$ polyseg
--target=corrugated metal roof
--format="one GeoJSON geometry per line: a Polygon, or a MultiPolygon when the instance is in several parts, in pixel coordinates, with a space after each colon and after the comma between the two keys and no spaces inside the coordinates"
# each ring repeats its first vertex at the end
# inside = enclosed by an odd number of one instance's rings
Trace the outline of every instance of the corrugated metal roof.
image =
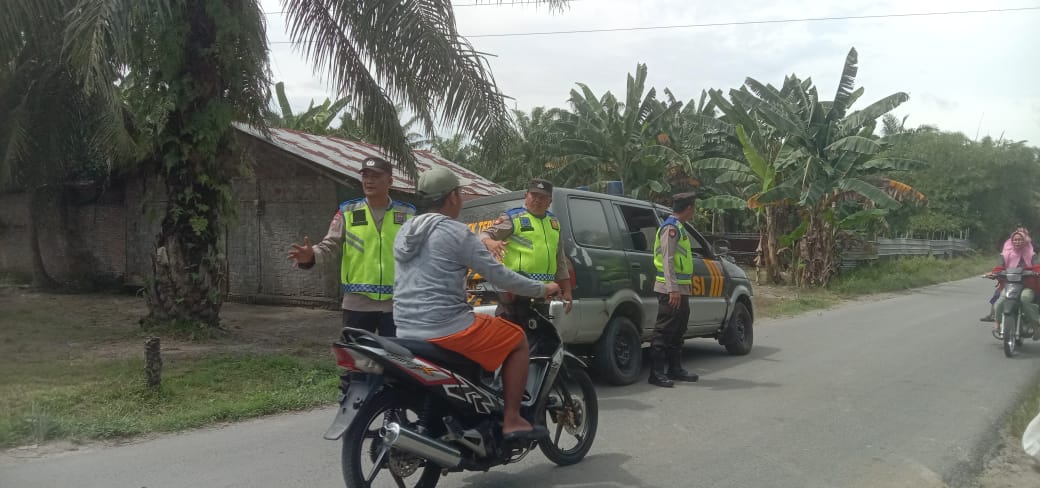
{"type": "MultiPolygon", "coordinates": [[[[360,181],[361,162],[368,157],[380,157],[388,159],[378,146],[366,143],[350,141],[327,136],[320,136],[283,128],[270,128],[270,139],[246,124],[234,123],[235,128],[286,151],[326,168],[356,180],[360,181]]],[[[425,150],[416,150],[415,154],[419,173],[437,166],[445,167],[462,177],[470,179],[472,183],[463,187],[463,194],[478,196],[490,196],[508,192],[509,190],[454,163],[425,150]]],[[[396,164],[392,189],[409,193],[415,193],[415,183],[396,164]]]]}

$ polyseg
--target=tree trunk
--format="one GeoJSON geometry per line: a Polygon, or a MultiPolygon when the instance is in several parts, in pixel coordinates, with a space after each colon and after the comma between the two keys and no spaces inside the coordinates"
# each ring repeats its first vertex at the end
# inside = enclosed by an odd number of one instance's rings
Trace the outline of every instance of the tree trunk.
{"type": "Polygon", "coordinates": [[[762,252],[762,262],[766,272],[768,280],[774,284],[780,284],[782,280],[779,267],[779,263],[778,228],[776,220],[777,208],[768,205],[764,210],[764,216],[765,224],[763,228],[760,232],[760,248],[762,252]]]}
{"type": "MultiPolygon", "coordinates": [[[[226,257],[219,249],[223,241],[208,242],[164,222],[163,229],[159,236],[152,258],[153,278],[146,289],[149,309],[148,320],[161,322],[180,321],[196,322],[213,327],[219,326],[219,313],[228,290],[226,257]]],[[[166,221],[172,221],[168,204],[166,221]]]]}
{"type": "Polygon", "coordinates": [[[219,327],[219,313],[228,290],[226,255],[223,251],[225,235],[224,217],[233,214],[234,204],[231,191],[231,180],[240,173],[232,152],[234,103],[228,99],[230,68],[221,68],[228,59],[222,59],[217,44],[217,34],[227,34],[235,22],[212,16],[205,1],[193,0],[183,5],[187,31],[181,53],[166,54],[180,60],[180,72],[169,73],[175,107],[164,129],[157,157],[167,194],[165,213],[152,259],[154,276],[147,288],[149,311],[146,323],[181,321],[213,327],[219,327]]]}
{"type": "Polygon", "coordinates": [[[28,197],[29,241],[32,257],[32,287],[48,289],[58,287],[57,282],[47,273],[41,251],[39,230],[40,220],[44,217],[43,206],[46,199],[46,192],[40,188],[34,188],[29,191],[28,197]]]}
{"type": "Polygon", "coordinates": [[[806,232],[799,244],[799,253],[802,260],[802,264],[800,284],[804,286],[825,286],[837,271],[836,260],[837,252],[832,227],[827,221],[824,215],[827,208],[812,207],[806,214],[807,224],[806,232]]]}

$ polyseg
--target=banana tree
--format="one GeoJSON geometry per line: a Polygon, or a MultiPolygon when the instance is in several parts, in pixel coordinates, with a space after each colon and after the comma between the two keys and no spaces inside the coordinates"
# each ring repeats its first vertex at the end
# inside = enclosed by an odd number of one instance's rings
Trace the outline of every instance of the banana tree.
{"type": "Polygon", "coordinates": [[[621,102],[609,91],[599,97],[586,85],[578,83],[579,90],[572,89],[570,98],[571,112],[562,119],[558,127],[564,134],[561,144],[561,152],[565,159],[560,172],[565,185],[601,184],[609,180],[620,180],[629,195],[636,197],[647,197],[668,192],[671,188],[667,177],[671,168],[682,165],[682,156],[674,150],[658,142],[655,125],[660,120],[670,117],[680,109],[679,105],[663,106],[656,101],[656,89],[645,90],[646,65],[638,64],[635,75],[629,74],[625,101],[621,102]]]}
{"type": "Polygon", "coordinates": [[[820,101],[815,87],[810,80],[803,81],[792,75],[786,78],[782,90],[750,80],[746,83],[755,91],[736,91],[731,93],[734,98],[757,112],[772,129],[784,135],[786,155],[780,166],[793,165],[793,175],[757,197],[758,204],[770,204],[786,201],[797,202],[805,229],[796,251],[803,267],[799,270],[799,283],[812,286],[824,286],[838,269],[840,251],[836,245],[837,225],[836,204],[844,199],[857,198],[866,206],[888,209],[900,206],[899,200],[891,194],[916,194],[916,189],[887,177],[892,173],[923,168],[924,162],[883,156],[888,144],[874,136],[876,120],[908,100],[908,96],[901,91],[885,97],[860,110],[849,113],[849,108],[863,92],[862,88],[853,90],[857,67],[857,53],[854,47],[847,55],[842,75],[833,101],[820,101]]]}
{"type": "MultiPolygon", "coordinates": [[[[702,207],[734,207],[739,203],[755,212],[759,225],[761,259],[768,279],[775,284],[782,280],[779,258],[779,236],[782,231],[777,224],[777,216],[786,202],[781,201],[766,203],[760,201],[761,196],[778,186],[784,179],[784,169],[791,166],[790,150],[784,148],[785,137],[783,133],[764,123],[762,117],[745,106],[740,99],[747,91],[731,90],[731,96],[728,101],[719,90],[710,90],[709,95],[723,114],[723,120],[730,125],[730,131],[734,134],[739,152],[728,157],[711,157],[698,160],[690,164],[693,169],[721,172],[715,180],[716,185],[733,185],[739,190],[723,200],[709,200],[702,203],[702,207]]],[[[759,87],[758,83],[750,79],[749,86],[759,87]]]]}
{"type": "Polygon", "coordinates": [[[337,115],[351,104],[351,97],[343,97],[333,101],[327,97],[321,105],[315,106],[312,99],[306,111],[298,115],[294,113],[285,92],[283,82],[277,82],[274,87],[281,115],[270,112],[267,117],[268,122],[271,126],[291,129],[317,135],[329,135],[334,129],[329,128],[337,115]]]}

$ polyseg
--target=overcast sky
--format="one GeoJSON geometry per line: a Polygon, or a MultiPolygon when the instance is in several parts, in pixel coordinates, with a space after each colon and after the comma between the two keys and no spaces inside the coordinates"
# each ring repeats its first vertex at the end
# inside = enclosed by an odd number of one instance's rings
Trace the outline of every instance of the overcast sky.
{"type": "MultiPolygon", "coordinates": [[[[679,99],[697,98],[703,88],[737,89],[746,77],[780,86],[786,73],[814,79],[822,99],[832,100],[848,49],[855,47],[859,54],[859,73],[855,83],[866,90],[854,109],[901,90],[911,98],[894,112],[899,116],[908,115],[907,126],[933,124],[944,130],[964,132],[969,138],[989,136],[1040,143],[1040,10],[761,24],[531,36],[485,37],[481,35],[611,28],[621,28],[832,17],[1040,7],[1040,0],[940,1],[847,0],[840,2],[793,0],[750,0],[725,2],[702,0],[574,0],[563,13],[548,14],[546,8],[527,5],[471,6],[489,0],[455,0],[458,28],[478,50],[494,55],[489,61],[500,89],[511,98],[509,105],[526,111],[535,106],[564,107],[575,82],[583,82],[599,95],[608,90],[623,97],[626,77],[641,62],[648,65],[648,86],[670,89],[679,99]]],[[[291,44],[277,43],[289,40],[282,13],[267,15],[273,78],[284,82],[294,107],[302,111],[312,97],[319,102],[333,94],[291,44]]],[[[282,11],[281,0],[262,0],[266,12],[282,11]]]]}

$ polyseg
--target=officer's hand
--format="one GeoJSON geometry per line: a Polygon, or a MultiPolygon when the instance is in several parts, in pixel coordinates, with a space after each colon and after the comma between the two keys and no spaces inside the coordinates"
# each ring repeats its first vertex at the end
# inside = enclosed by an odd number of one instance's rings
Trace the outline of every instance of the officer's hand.
{"type": "Polygon", "coordinates": [[[561,288],[558,284],[554,283],[545,283],[544,293],[546,298],[549,299],[561,293],[561,288]]]}
{"type": "Polygon", "coordinates": [[[573,301],[572,292],[569,290],[565,290],[563,293],[563,299],[565,303],[564,308],[565,313],[570,313],[573,307],[573,301]]]}
{"type": "Polygon", "coordinates": [[[669,292],[669,299],[668,304],[673,308],[678,308],[680,305],[682,297],[681,293],[677,292],[669,292]]]}
{"type": "Polygon", "coordinates": [[[504,241],[499,241],[489,238],[487,238],[482,241],[486,247],[497,260],[502,260],[505,252],[506,244],[504,241]]]}
{"type": "Polygon", "coordinates": [[[303,245],[299,245],[295,243],[291,244],[291,249],[288,254],[288,259],[293,260],[295,264],[300,265],[310,264],[314,262],[314,253],[312,244],[308,236],[305,235],[303,245]]]}

